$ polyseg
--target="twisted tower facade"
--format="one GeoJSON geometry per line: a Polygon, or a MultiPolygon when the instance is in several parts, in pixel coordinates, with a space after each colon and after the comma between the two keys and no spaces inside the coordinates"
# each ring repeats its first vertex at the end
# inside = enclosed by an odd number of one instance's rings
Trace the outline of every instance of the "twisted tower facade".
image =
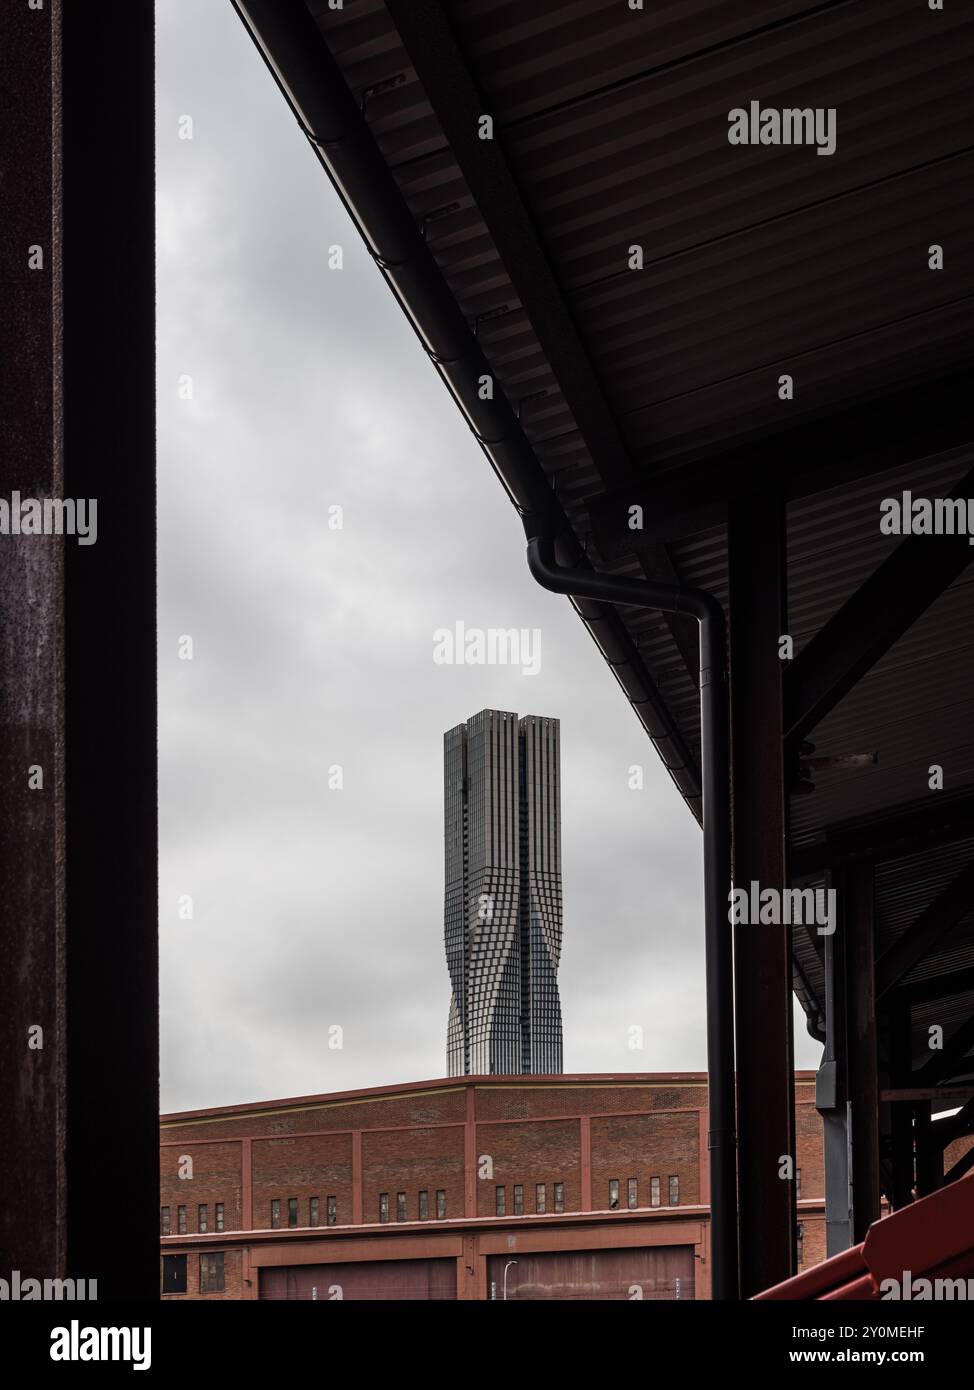
{"type": "Polygon", "coordinates": [[[447,1044],[448,1074],[554,1074],[563,1071],[561,1008],[557,980],[562,931],[560,816],[560,735],[559,720],[486,709],[444,735],[445,877],[445,946],[451,989],[447,1044]]]}

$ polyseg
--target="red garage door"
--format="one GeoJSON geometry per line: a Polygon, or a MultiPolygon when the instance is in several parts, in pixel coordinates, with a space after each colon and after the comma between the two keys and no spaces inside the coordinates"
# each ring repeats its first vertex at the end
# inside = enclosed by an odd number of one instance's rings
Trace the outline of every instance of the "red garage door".
{"type": "Polygon", "coordinates": [[[259,1294],[261,1299],[286,1300],[352,1301],[373,1300],[451,1300],[456,1298],[456,1261],[452,1259],[377,1261],[260,1269],[259,1294]]]}
{"type": "Polygon", "coordinates": [[[516,1256],[491,1256],[488,1260],[488,1296],[501,1300],[504,1295],[504,1270],[507,1265],[507,1298],[521,1300],[669,1300],[694,1298],[694,1252],[691,1246],[659,1247],[571,1252],[520,1253],[516,1256]]]}

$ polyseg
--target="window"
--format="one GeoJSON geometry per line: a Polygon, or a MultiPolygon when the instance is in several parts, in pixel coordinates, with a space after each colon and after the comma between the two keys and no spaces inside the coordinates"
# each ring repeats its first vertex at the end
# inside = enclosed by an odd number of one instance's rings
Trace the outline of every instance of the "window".
{"type": "Polygon", "coordinates": [[[803,1249],[804,1227],[804,1223],[798,1223],[796,1234],[797,1258],[797,1262],[800,1266],[803,1261],[803,1249]]]}
{"type": "Polygon", "coordinates": [[[679,1206],[679,1178],[675,1175],[670,1175],[668,1184],[669,1192],[668,1204],[671,1206],[679,1206]]]}
{"type": "Polygon", "coordinates": [[[200,1255],[200,1277],[199,1290],[201,1294],[224,1291],[224,1252],[219,1252],[200,1255]]]}
{"type": "Polygon", "coordinates": [[[309,1224],[313,1227],[319,1226],[319,1198],[315,1196],[310,1198],[309,1203],[309,1224]]]}
{"type": "Polygon", "coordinates": [[[167,1236],[171,1234],[171,1209],[168,1205],[161,1208],[161,1231],[162,1235],[167,1236]]]}
{"type": "Polygon", "coordinates": [[[638,1207],[638,1183],[636,1178],[629,1178],[627,1186],[627,1199],[629,1209],[634,1209],[638,1207]]]}
{"type": "Polygon", "coordinates": [[[333,1195],[327,1197],[327,1225],[333,1225],[337,1224],[337,1198],[333,1195]]]}
{"type": "Polygon", "coordinates": [[[659,1207],[661,1204],[661,1181],[659,1176],[653,1176],[651,1179],[651,1207],[659,1207]]]}
{"type": "Polygon", "coordinates": [[[563,1212],[565,1208],[564,1195],[564,1182],[556,1182],[554,1185],[554,1206],[555,1212],[563,1212]]]}
{"type": "Polygon", "coordinates": [[[288,1199],[288,1228],[296,1228],[298,1224],[298,1200],[295,1196],[288,1199]]]}
{"type": "Polygon", "coordinates": [[[177,1207],[177,1228],[179,1234],[184,1234],[187,1230],[186,1205],[181,1205],[177,1207]]]}
{"type": "Polygon", "coordinates": [[[514,1215],[524,1215],[523,1185],[519,1184],[514,1184],[514,1215]]]}
{"type": "Polygon", "coordinates": [[[799,1166],[796,1170],[796,1200],[800,1200],[802,1196],[802,1171],[799,1166]]]}
{"type": "Polygon", "coordinates": [[[446,1194],[445,1190],[437,1190],[436,1195],[436,1211],[437,1219],[445,1219],[446,1215],[446,1194]]]}
{"type": "Polygon", "coordinates": [[[619,1199],[620,1183],[618,1179],[611,1179],[609,1182],[609,1206],[612,1211],[619,1208],[619,1199]]]}
{"type": "Polygon", "coordinates": [[[198,1207],[198,1232],[205,1233],[208,1228],[208,1209],[207,1204],[200,1204],[198,1207]]]}
{"type": "Polygon", "coordinates": [[[506,1213],[506,1194],[504,1186],[496,1186],[496,1216],[504,1216],[506,1213]]]}
{"type": "Polygon", "coordinates": [[[406,1192],[397,1192],[397,1222],[403,1222],[407,1220],[406,1196],[406,1192]]]}
{"type": "Polygon", "coordinates": [[[428,1191],[423,1189],[419,1194],[419,1218],[422,1222],[428,1219],[429,1214],[428,1191]]]}
{"type": "Polygon", "coordinates": [[[276,1229],[280,1227],[281,1217],[281,1206],[280,1199],[273,1199],[271,1202],[271,1228],[276,1229]]]}
{"type": "Polygon", "coordinates": [[[163,1294],[179,1294],[187,1292],[187,1255],[163,1255],[163,1294]]]}
{"type": "Polygon", "coordinates": [[[389,1193],[380,1193],[379,1202],[379,1222],[386,1223],[389,1219],[389,1193]]]}
{"type": "MultiPolygon", "coordinates": [[[[536,1212],[543,1214],[546,1210],[546,1186],[543,1182],[536,1185],[536,1212]]],[[[556,1191],[558,1186],[556,1183],[556,1191]]]]}
{"type": "Polygon", "coordinates": [[[224,1203],[216,1203],[215,1210],[215,1223],[217,1231],[223,1231],[225,1227],[224,1218],[224,1203]]]}

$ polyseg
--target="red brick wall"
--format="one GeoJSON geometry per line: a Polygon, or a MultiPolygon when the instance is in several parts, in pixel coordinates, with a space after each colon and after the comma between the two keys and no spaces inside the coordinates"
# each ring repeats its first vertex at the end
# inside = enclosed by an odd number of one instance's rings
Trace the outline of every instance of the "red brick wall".
{"type": "Polygon", "coordinates": [[[384,1192],[389,1194],[389,1222],[396,1223],[396,1196],[398,1191],[405,1191],[407,1198],[407,1220],[418,1221],[418,1193],[425,1189],[429,1194],[429,1220],[436,1219],[435,1197],[437,1188],[446,1190],[446,1217],[459,1217],[464,1215],[464,1132],[461,1126],[390,1131],[368,1132],[362,1135],[362,1168],[363,1220],[367,1223],[379,1222],[379,1195],[384,1192]]]}
{"type": "MultiPolygon", "coordinates": [[[[232,1138],[285,1135],[295,1133],[422,1125],[440,1122],[461,1121],[465,1118],[465,1087],[461,1084],[444,1090],[410,1092],[397,1095],[364,1096],[354,1101],[307,1102],[219,1116],[220,1135],[232,1138]]],[[[214,1121],[200,1118],[170,1123],[163,1134],[163,1139],[213,1138],[214,1121]]]]}
{"type": "Polygon", "coordinates": [[[332,1194],[337,1200],[337,1224],[350,1224],[352,1220],[352,1142],[350,1134],[317,1135],[255,1139],[252,1146],[253,1160],[253,1229],[271,1228],[271,1201],[278,1198],[281,1203],[281,1228],[288,1228],[288,1198],[298,1198],[298,1226],[308,1226],[310,1222],[309,1200],[313,1195],[319,1198],[319,1225],[325,1226],[327,1218],[327,1197],[332,1194]]]}
{"type": "Polygon", "coordinates": [[[493,1217],[496,1213],[496,1188],[504,1185],[507,1215],[514,1214],[514,1184],[524,1186],[524,1213],[535,1213],[536,1187],[537,1183],[546,1183],[546,1211],[554,1212],[554,1182],[565,1182],[565,1211],[581,1210],[581,1168],[580,1127],[577,1119],[539,1123],[478,1124],[477,1129],[477,1215],[493,1217]],[[490,1158],[493,1170],[492,1176],[480,1177],[483,1158],[490,1158]]]}
{"type": "Polygon", "coordinates": [[[609,1180],[618,1179],[620,1184],[620,1206],[627,1206],[627,1184],[630,1177],[638,1180],[637,1205],[644,1208],[651,1205],[651,1177],[660,1177],[660,1206],[670,1206],[668,1180],[671,1175],[679,1178],[679,1205],[696,1204],[700,1198],[699,1161],[700,1126],[698,1111],[668,1112],[632,1116],[594,1117],[591,1121],[592,1143],[592,1203],[595,1210],[609,1209],[609,1180]]]}
{"type": "Polygon", "coordinates": [[[242,1208],[241,1143],[237,1142],[224,1143],[188,1143],[162,1147],[160,1154],[161,1180],[160,1207],[169,1205],[171,1210],[171,1231],[177,1233],[177,1207],[184,1204],[187,1209],[187,1234],[198,1232],[198,1206],[205,1203],[208,1208],[208,1232],[216,1232],[216,1202],[224,1202],[224,1221],[226,1230],[238,1230],[244,1227],[242,1208]],[[179,1178],[180,1160],[183,1156],[192,1159],[192,1177],[179,1178]]]}
{"type": "MultiPolygon", "coordinates": [[[[487,1081],[352,1098],[290,1102],[251,1111],[223,1112],[163,1124],[161,1203],[171,1206],[173,1235],[177,1233],[177,1206],[187,1206],[187,1235],[196,1233],[198,1204],[208,1204],[209,1234],[215,1236],[215,1203],[225,1203],[225,1230],[239,1230],[248,1224],[241,1206],[246,1185],[241,1169],[242,1139],[251,1137],[253,1175],[251,1223],[254,1229],[270,1229],[272,1198],[281,1201],[281,1230],[287,1230],[288,1198],[298,1198],[298,1228],[309,1226],[309,1198],[319,1197],[319,1225],[326,1228],[328,1195],[337,1197],[339,1226],[353,1224],[355,1130],[360,1142],[362,1222],[378,1223],[380,1192],[389,1193],[389,1227],[397,1225],[397,1192],[407,1193],[406,1220],[419,1221],[418,1192],[429,1192],[429,1223],[436,1222],[436,1190],[447,1191],[447,1220],[465,1216],[465,1187],[472,1182],[477,1216],[495,1217],[497,1186],[505,1187],[507,1219],[515,1215],[514,1186],[522,1185],[525,1216],[535,1214],[536,1183],[546,1184],[546,1211],[554,1216],[554,1183],[564,1182],[566,1214],[583,1210],[582,1116],[587,1116],[591,1139],[591,1209],[608,1209],[610,1179],[619,1179],[620,1209],[627,1210],[629,1178],[637,1179],[639,1209],[651,1206],[651,1177],[660,1177],[660,1206],[669,1205],[669,1177],[678,1176],[680,1206],[704,1204],[700,1178],[701,1106],[707,1099],[704,1079],[662,1077],[657,1081],[487,1081]],[[179,1156],[193,1157],[193,1178],[178,1178],[179,1156]],[[477,1163],[485,1155],[493,1162],[491,1175],[479,1178],[477,1163]],[[473,1154],[473,1176],[465,1174],[465,1151],[473,1154]],[[474,1130],[465,1130],[468,1113],[474,1115],[474,1130]]],[[[825,1191],[822,1122],[814,1108],[814,1081],[796,1082],[796,1163],[802,1170],[802,1199],[821,1199],[825,1191]]],[[[825,1258],[824,1218],[799,1212],[804,1228],[803,1268],[825,1258]]],[[[243,1297],[240,1250],[226,1251],[226,1290],[215,1298],[243,1297]]],[[[198,1297],[198,1249],[188,1253],[188,1297],[198,1297]]],[[[947,1152],[951,1162],[972,1142],[966,1139],[947,1152]]]]}
{"type": "Polygon", "coordinates": [[[812,1101],[805,1103],[799,1102],[796,1106],[796,1167],[801,1168],[801,1199],[813,1198],[824,1199],[824,1137],[823,1122],[812,1101]]]}
{"type": "Polygon", "coordinates": [[[680,1085],[662,1083],[651,1085],[622,1082],[597,1086],[574,1084],[525,1086],[525,1087],[478,1084],[476,1090],[477,1119],[485,1121],[522,1118],[591,1115],[622,1111],[642,1111],[698,1108],[706,1103],[707,1088],[704,1082],[680,1085]]]}
{"type": "Polygon", "coordinates": [[[802,1260],[798,1267],[798,1273],[826,1259],[826,1224],[824,1215],[820,1212],[813,1215],[799,1208],[798,1219],[804,1230],[802,1260]]]}

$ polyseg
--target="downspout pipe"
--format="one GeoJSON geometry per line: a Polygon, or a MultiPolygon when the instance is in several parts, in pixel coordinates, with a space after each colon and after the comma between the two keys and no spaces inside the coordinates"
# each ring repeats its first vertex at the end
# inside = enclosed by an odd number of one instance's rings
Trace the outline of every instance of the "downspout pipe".
{"type": "Polygon", "coordinates": [[[554,538],[530,516],[524,518],[528,538],[527,559],[531,574],[544,589],[574,598],[689,615],[697,619],[699,631],[701,756],[705,897],[705,951],[708,1067],[712,1298],[719,1301],[739,1297],[732,935],[730,923],[730,816],[726,624],[721,606],[711,594],[697,589],[602,574],[561,565],[557,562],[554,538]]]}

